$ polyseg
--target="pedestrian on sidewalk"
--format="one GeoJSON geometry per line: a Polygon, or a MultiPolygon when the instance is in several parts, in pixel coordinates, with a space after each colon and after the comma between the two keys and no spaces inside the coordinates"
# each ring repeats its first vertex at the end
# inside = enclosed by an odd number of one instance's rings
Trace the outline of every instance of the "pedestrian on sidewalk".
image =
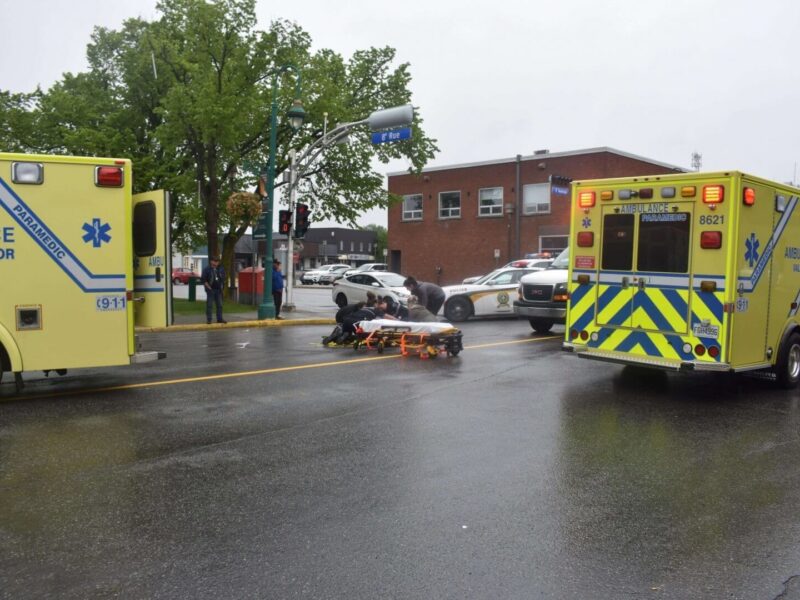
{"type": "Polygon", "coordinates": [[[280,311],[282,304],[285,285],[285,277],[281,270],[281,262],[277,259],[273,259],[272,284],[272,291],[275,308],[275,319],[282,320],[285,318],[280,316],[280,311]]]}
{"type": "Polygon", "coordinates": [[[204,268],[201,277],[206,293],[206,315],[208,324],[212,324],[212,304],[216,304],[216,317],[218,323],[227,323],[223,318],[222,309],[222,292],[225,279],[225,272],[224,267],[220,265],[220,260],[218,256],[214,256],[210,258],[210,264],[204,268]]]}

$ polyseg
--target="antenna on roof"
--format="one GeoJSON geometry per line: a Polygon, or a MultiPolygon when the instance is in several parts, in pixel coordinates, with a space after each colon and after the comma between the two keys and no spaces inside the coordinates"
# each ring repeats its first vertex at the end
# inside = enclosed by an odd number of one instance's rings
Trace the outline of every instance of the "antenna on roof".
{"type": "Polygon", "coordinates": [[[691,165],[693,170],[699,171],[702,165],[702,154],[697,152],[693,152],[691,156],[691,165]]]}

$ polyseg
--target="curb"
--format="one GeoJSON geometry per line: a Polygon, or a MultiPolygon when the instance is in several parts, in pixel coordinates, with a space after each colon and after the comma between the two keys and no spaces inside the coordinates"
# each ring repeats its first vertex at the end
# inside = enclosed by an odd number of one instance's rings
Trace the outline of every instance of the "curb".
{"type": "Polygon", "coordinates": [[[205,331],[236,328],[255,328],[318,325],[335,325],[335,319],[331,318],[308,318],[310,319],[280,320],[272,319],[230,322],[223,324],[218,323],[208,324],[203,323],[174,325],[167,327],[139,327],[135,328],[135,332],[150,333],[156,333],[186,331],[205,331]]]}

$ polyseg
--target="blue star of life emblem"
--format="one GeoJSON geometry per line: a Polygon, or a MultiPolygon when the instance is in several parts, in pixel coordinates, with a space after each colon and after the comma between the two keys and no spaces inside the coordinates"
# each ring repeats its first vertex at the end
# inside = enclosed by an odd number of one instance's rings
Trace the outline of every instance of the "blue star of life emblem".
{"type": "Polygon", "coordinates": [[[745,260],[749,262],[749,267],[752,268],[757,261],[759,257],[758,249],[761,243],[756,239],[755,233],[751,233],[750,237],[745,240],[746,249],[745,256],[745,260]]]}
{"type": "Polygon", "coordinates": [[[107,223],[101,223],[100,218],[93,218],[91,224],[87,223],[83,223],[83,231],[86,232],[81,239],[86,243],[91,242],[94,248],[100,248],[103,242],[107,243],[111,241],[111,236],[107,233],[111,230],[111,226],[107,223]]]}
{"type": "Polygon", "coordinates": [[[591,220],[589,217],[585,217],[582,221],[582,224],[583,228],[587,228],[591,227],[591,220]]]}

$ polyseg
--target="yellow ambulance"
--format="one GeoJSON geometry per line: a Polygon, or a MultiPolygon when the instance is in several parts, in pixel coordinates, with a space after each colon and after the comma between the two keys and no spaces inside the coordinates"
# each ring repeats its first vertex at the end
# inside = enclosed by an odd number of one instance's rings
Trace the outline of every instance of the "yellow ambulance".
{"type": "Polygon", "coordinates": [[[67,369],[129,364],[162,358],[164,353],[139,351],[134,333],[134,326],[165,326],[171,323],[170,254],[168,204],[164,191],[132,195],[132,163],[125,159],[32,155],[0,153],[0,336],[0,378],[5,371],[14,373],[18,390],[22,385],[22,371],[54,371],[63,375],[67,369]]]}
{"type": "Polygon", "coordinates": [[[579,181],[573,183],[570,239],[569,298],[564,349],[584,358],[673,370],[747,371],[771,370],[780,386],[795,387],[800,380],[800,213],[797,188],[732,171],[579,181]]]}

